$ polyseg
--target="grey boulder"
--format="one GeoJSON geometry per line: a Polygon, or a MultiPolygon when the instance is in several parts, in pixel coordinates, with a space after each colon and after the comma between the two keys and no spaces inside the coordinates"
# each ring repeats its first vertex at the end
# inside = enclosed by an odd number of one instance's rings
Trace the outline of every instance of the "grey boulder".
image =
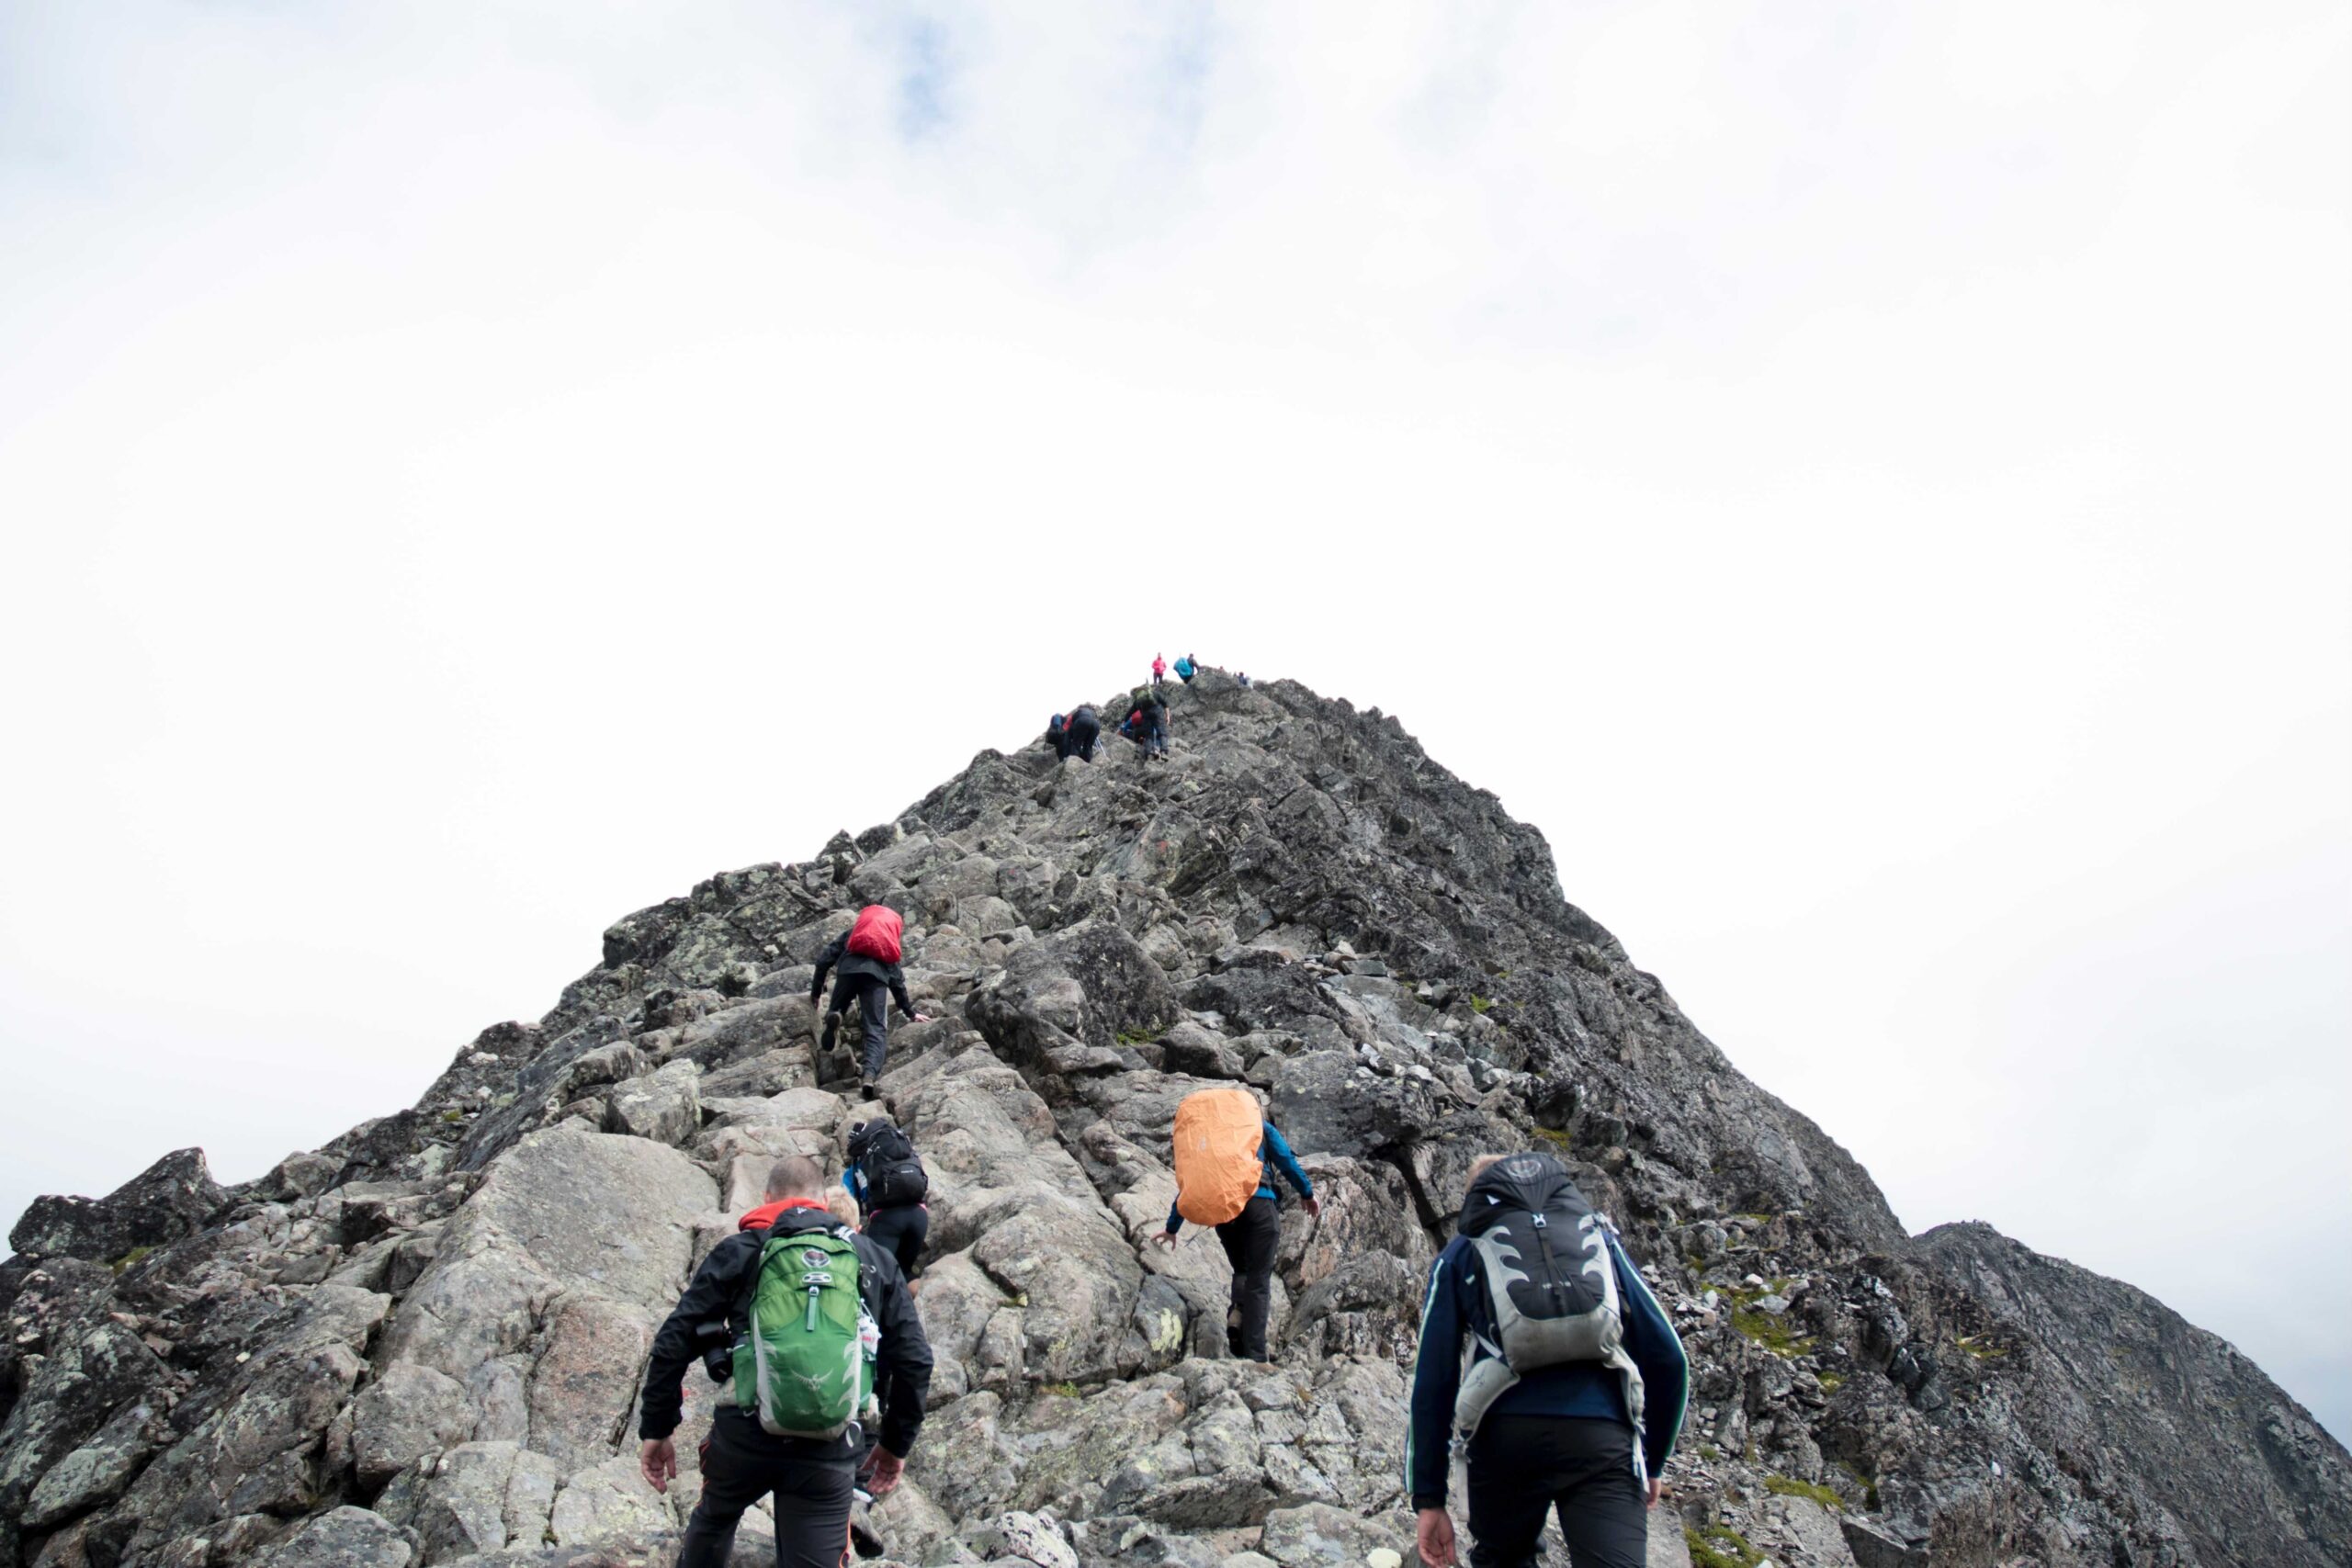
{"type": "Polygon", "coordinates": [[[390,1521],[367,1509],[345,1505],[314,1517],[257,1559],[257,1568],[408,1568],[415,1551],[390,1521]]]}

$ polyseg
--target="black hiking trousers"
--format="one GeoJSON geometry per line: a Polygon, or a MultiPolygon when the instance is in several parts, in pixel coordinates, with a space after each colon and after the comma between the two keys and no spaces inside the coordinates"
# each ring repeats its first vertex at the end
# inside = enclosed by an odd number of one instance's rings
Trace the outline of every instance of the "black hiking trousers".
{"type": "Polygon", "coordinates": [[[862,1025],[862,1069],[865,1077],[879,1077],[887,1054],[887,1011],[890,998],[888,983],[877,976],[836,974],[827,1011],[842,1015],[854,1006],[860,1011],[862,1025]]]}
{"type": "Polygon", "coordinates": [[[1065,760],[1073,753],[1090,763],[1093,759],[1094,750],[1100,734],[1099,721],[1090,720],[1081,724],[1073,722],[1066,728],[1059,756],[1065,760]]]}
{"type": "Polygon", "coordinates": [[[1227,1321],[1227,1346],[1233,1356],[1261,1361],[1268,1359],[1267,1336],[1271,1304],[1271,1282],[1282,1228],[1276,1200],[1261,1193],[1252,1197],[1238,1216],[1215,1228],[1233,1270],[1232,1303],[1227,1321]]]}
{"type": "Polygon", "coordinates": [[[806,1441],[775,1437],[761,1429],[756,1419],[736,1407],[720,1407],[699,1453],[703,1492],[684,1530],[677,1568],[727,1568],[741,1516],[763,1496],[773,1493],[778,1568],[840,1568],[849,1548],[849,1525],[854,1498],[856,1456],[845,1447],[838,1458],[812,1459],[792,1450],[806,1450],[806,1441]]]}
{"type": "Polygon", "coordinates": [[[1633,1428],[1612,1418],[1488,1415],[1468,1446],[1466,1495],[1471,1568],[1528,1568],[1539,1560],[1539,1538],[1547,1517],[1555,1507],[1573,1568],[1644,1568],[1646,1558],[1646,1503],[1634,1472],[1633,1428]]]}
{"type": "Polygon", "coordinates": [[[872,1211],[865,1217],[864,1229],[866,1235],[894,1255],[905,1277],[910,1280],[916,1278],[919,1261],[927,1238],[928,1212],[922,1204],[905,1204],[872,1211]]]}

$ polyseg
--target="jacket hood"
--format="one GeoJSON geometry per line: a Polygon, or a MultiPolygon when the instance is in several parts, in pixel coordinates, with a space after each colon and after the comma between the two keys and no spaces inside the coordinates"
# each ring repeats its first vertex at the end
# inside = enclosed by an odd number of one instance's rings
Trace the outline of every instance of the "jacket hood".
{"type": "Polygon", "coordinates": [[[789,1198],[762,1204],[744,1213],[739,1219],[739,1229],[748,1230],[771,1228],[785,1212],[795,1209],[813,1210],[830,1216],[830,1211],[822,1201],[805,1198],[789,1198]]]}

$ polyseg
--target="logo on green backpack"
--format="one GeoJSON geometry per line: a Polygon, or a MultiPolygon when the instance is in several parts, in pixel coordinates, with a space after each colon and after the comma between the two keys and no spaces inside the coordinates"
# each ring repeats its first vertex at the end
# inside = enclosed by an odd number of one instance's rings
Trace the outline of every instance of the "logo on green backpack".
{"type": "Polygon", "coordinates": [[[856,1250],[846,1234],[805,1232],[764,1242],[751,1303],[749,1332],[734,1357],[736,1399],[741,1407],[756,1414],[763,1430],[775,1435],[820,1439],[838,1438],[864,1409],[873,1385],[856,1250]]]}

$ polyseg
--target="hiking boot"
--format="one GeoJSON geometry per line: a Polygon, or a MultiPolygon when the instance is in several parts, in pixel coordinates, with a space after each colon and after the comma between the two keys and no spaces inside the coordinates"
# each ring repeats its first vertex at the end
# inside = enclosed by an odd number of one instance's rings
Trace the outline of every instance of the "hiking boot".
{"type": "Polygon", "coordinates": [[[834,1048],[842,1015],[829,1011],[824,1018],[820,1036],[820,1048],[827,1053],[834,1048]]]}
{"type": "Polygon", "coordinates": [[[871,1075],[865,1075],[861,1081],[861,1099],[866,1101],[874,1101],[879,1099],[876,1078],[871,1075]]]}

